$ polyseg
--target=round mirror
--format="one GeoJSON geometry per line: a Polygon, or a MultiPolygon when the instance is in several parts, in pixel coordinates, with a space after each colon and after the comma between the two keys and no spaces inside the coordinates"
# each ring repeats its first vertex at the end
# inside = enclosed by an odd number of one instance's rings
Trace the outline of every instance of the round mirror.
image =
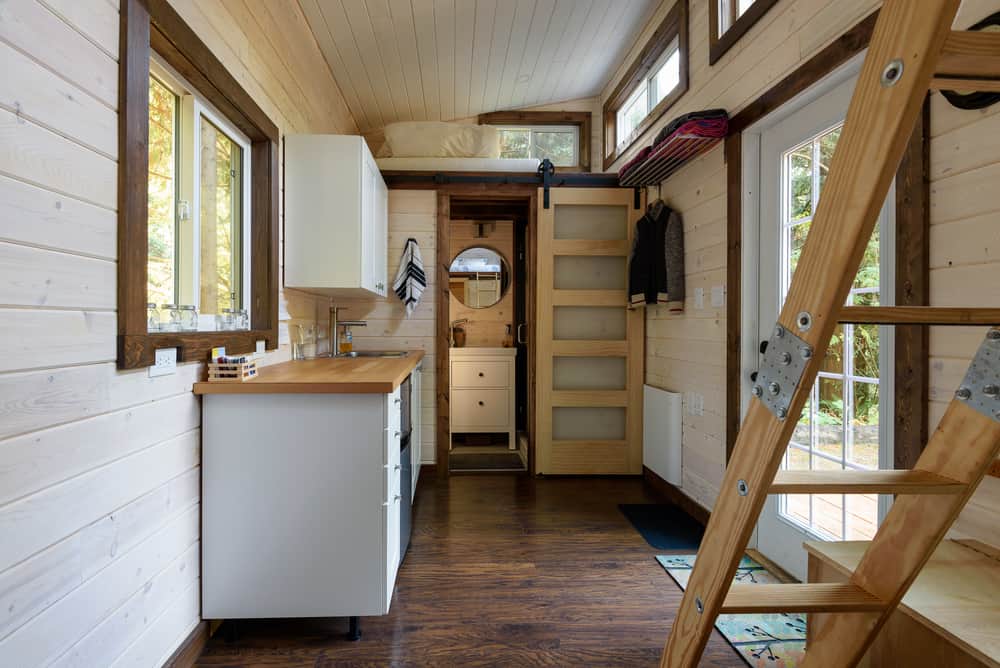
{"type": "Polygon", "coordinates": [[[497,304],[503,297],[509,287],[510,273],[507,262],[499,252],[487,247],[472,247],[461,252],[453,261],[449,269],[449,289],[456,299],[466,306],[472,308],[486,308],[497,304]]]}

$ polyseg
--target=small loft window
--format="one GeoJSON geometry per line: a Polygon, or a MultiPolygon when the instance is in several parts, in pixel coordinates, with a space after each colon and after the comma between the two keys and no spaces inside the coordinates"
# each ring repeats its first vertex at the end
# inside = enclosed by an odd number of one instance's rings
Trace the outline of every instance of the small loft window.
{"type": "Polygon", "coordinates": [[[620,144],[629,139],[642,122],[668,94],[672,93],[680,84],[680,55],[677,40],[674,41],[650,72],[649,76],[642,81],[617,113],[616,134],[620,144]]]}
{"type": "Polygon", "coordinates": [[[633,63],[604,105],[604,168],[608,169],[612,163],[622,155],[686,92],[688,84],[687,33],[687,0],[678,0],[633,63]]]}
{"type": "Polygon", "coordinates": [[[151,65],[149,89],[149,140],[147,301],[161,308],[160,323],[170,326],[168,306],[194,306],[199,316],[198,331],[216,329],[217,317],[228,311],[250,310],[244,298],[249,282],[248,246],[242,242],[247,237],[250,218],[249,183],[249,140],[170,68],[154,59],[151,65]]]}
{"type": "Polygon", "coordinates": [[[502,126],[498,128],[500,136],[500,157],[509,159],[530,158],[541,160],[547,158],[556,166],[563,167],[579,165],[579,126],[555,126],[541,125],[539,126],[502,126]]]}
{"type": "Polygon", "coordinates": [[[717,61],[758,21],[762,18],[767,11],[776,4],[778,0],[710,0],[710,32],[709,61],[710,65],[717,61]]]}

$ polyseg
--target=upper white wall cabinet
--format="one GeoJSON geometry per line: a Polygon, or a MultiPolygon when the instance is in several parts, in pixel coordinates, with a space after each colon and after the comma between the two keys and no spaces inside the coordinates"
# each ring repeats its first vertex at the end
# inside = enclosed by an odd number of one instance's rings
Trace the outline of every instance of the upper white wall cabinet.
{"type": "Polygon", "coordinates": [[[285,201],[284,270],[286,287],[340,297],[386,296],[388,288],[387,265],[387,189],[370,150],[362,137],[351,135],[286,135],[285,140],[285,201]]]}

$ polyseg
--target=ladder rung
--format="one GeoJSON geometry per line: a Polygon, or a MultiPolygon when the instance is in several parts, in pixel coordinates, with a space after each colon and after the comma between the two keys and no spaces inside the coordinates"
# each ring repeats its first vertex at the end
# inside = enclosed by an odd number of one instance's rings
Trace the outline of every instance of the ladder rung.
{"type": "Polygon", "coordinates": [[[994,79],[975,77],[936,75],[932,80],[930,86],[931,90],[948,90],[962,92],[1000,92],[1000,80],[994,79]]]}
{"type": "Polygon", "coordinates": [[[1000,325],[1000,308],[929,307],[918,306],[912,307],[880,307],[846,306],[841,309],[838,320],[841,323],[864,324],[879,324],[948,325],[958,326],[977,325],[1000,325]]]}
{"type": "Polygon", "coordinates": [[[934,473],[922,470],[880,470],[876,471],[834,470],[832,471],[779,471],[770,489],[770,494],[821,494],[832,493],[855,494],[958,494],[966,488],[963,483],[934,473]]]}
{"type": "Polygon", "coordinates": [[[804,613],[827,612],[864,612],[879,611],[885,608],[886,604],[862,588],[849,583],[813,583],[809,584],[733,584],[722,606],[721,613],[736,613],[797,612],[804,613]]]}
{"type": "Polygon", "coordinates": [[[973,31],[952,31],[946,40],[937,62],[935,79],[955,77],[986,79],[1000,79],[1000,34],[995,32],[973,31]]]}

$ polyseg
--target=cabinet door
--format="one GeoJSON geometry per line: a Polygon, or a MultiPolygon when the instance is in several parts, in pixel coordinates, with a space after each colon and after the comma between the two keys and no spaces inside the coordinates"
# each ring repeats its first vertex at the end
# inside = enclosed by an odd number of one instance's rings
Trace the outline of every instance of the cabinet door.
{"type": "Polygon", "coordinates": [[[377,234],[375,222],[375,211],[377,176],[377,172],[373,172],[373,165],[365,154],[362,158],[362,174],[361,178],[362,186],[361,211],[361,287],[375,293],[379,293],[378,281],[376,277],[375,256],[374,252],[377,234]]]}
{"type": "Polygon", "coordinates": [[[380,289],[378,293],[382,296],[386,296],[391,289],[387,269],[388,237],[387,188],[376,166],[373,162],[374,174],[374,225],[373,262],[376,284],[380,289]]]}

